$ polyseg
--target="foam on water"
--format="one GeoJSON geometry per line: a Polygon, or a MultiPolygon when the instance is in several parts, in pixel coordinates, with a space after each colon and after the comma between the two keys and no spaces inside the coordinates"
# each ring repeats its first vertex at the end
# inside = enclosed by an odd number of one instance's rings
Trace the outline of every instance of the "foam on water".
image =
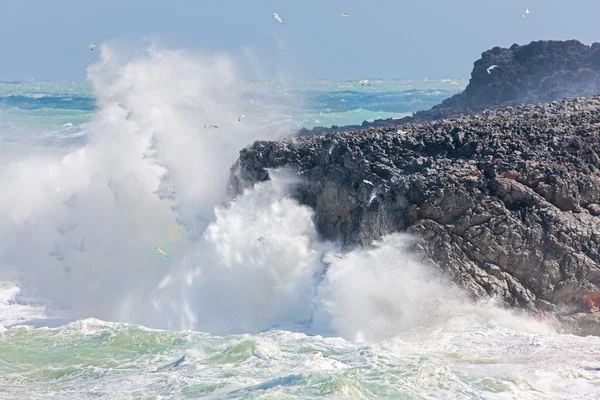
{"type": "Polygon", "coordinates": [[[14,282],[0,281],[0,331],[4,330],[8,327],[31,321],[45,318],[45,307],[31,302],[19,297],[22,290],[14,282]]]}
{"type": "Polygon", "coordinates": [[[340,255],[336,245],[321,240],[313,223],[313,211],[288,197],[289,189],[302,178],[285,171],[270,171],[272,180],[258,184],[233,200],[226,192],[226,182],[239,149],[257,139],[278,137],[282,124],[263,124],[277,119],[277,109],[259,105],[260,98],[254,99],[258,115],[239,121],[237,117],[246,105],[236,69],[229,57],[199,55],[154,48],[142,55],[122,58],[116,49],[104,46],[100,61],[88,70],[99,109],[84,130],[88,142],[56,152],[41,148],[30,155],[0,154],[5,166],[0,174],[0,205],[0,279],[7,281],[0,292],[0,325],[12,327],[0,333],[0,391],[20,397],[95,397],[108,394],[126,397],[143,395],[227,398],[385,397],[462,398],[591,398],[600,384],[596,358],[600,348],[599,339],[556,334],[551,328],[490,302],[473,303],[434,269],[421,265],[406,251],[411,238],[398,234],[389,235],[369,249],[359,249],[340,255]],[[57,328],[31,329],[15,326],[45,316],[43,308],[26,303],[30,296],[73,313],[75,321],[57,328]],[[166,258],[153,250],[156,245],[170,255],[166,258]],[[207,124],[219,125],[219,129],[204,129],[207,124]],[[152,330],[135,324],[166,330],[152,330]]]}
{"type": "Polygon", "coordinates": [[[134,397],[141,392],[146,395],[218,398],[305,398],[309,397],[344,398],[446,398],[525,399],[594,399],[599,382],[596,359],[597,338],[564,337],[559,335],[523,334],[491,326],[478,328],[466,335],[457,333],[443,337],[425,336],[418,340],[392,340],[374,344],[281,331],[271,331],[256,335],[240,335],[217,337],[199,333],[150,330],[125,324],[117,324],[87,319],[60,328],[30,330],[17,327],[0,334],[0,386],[4,391],[30,398],[49,396],[88,398],[101,396],[134,397]]]}

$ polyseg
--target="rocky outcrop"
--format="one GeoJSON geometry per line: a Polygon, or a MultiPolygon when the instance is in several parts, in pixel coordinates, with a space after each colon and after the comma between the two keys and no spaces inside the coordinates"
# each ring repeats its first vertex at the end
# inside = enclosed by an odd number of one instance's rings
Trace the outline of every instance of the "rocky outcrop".
{"type": "Polygon", "coordinates": [[[372,241],[389,232],[408,231],[419,237],[415,249],[424,261],[437,265],[474,297],[499,296],[510,306],[553,312],[580,306],[577,300],[580,293],[600,288],[600,96],[489,111],[474,116],[431,122],[291,139],[283,142],[257,142],[242,151],[231,176],[231,187],[237,191],[255,182],[269,179],[268,168],[288,167],[296,170],[304,179],[295,194],[299,201],[315,208],[317,225],[324,238],[341,240],[347,246],[368,246],[372,241]]]}
{"type": "Polygon", "coordinates": [[[416,123],[470,114],[492,108],[549,102],[569,97],[582,97],[600,95],[600,42],[587,46],[575,40],[568,41],[536,41],[522,46],[515,44],[508,48],[496,47],[483,53],[480,59],[475,62],[469,83],[465,90],[429,110],[417,112],[414,116],[401,119],[390,119],[365,122],[360,126],[347,126],[326,128],[318,127],[311,130],[303,129],[299,132],[300,136],[315,134],[323,134],[330,131],[349,131],[353,129],[388,126],[401,124],[416,123]],[[498,66],[488,73],[488,68],[494,65],[498,66]]]}
{"type": "Polygon", "coordinates": [[[528,104],[554,101],[569,97],[580,97],[600,95],[600,43],[594,43],[591,47],[574,40],[570,41],[538,41],[522,46],[515,44],[509,48],[496,47],[483,53],[481,58],[475,62],[470,81],[465,90],[434,107],[430,112],[433,117],[466,112],[478,111],[498,106],[528,104]],[[488,73],[488,68],[494,65],[498,66],[488,73]]]}

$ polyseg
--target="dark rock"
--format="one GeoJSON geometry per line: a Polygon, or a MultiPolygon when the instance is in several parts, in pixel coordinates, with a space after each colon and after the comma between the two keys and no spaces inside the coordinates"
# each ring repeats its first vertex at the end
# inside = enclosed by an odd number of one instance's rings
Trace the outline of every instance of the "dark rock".
{"type": "MultiPolygon", "coordinates": [[[[321,127],[299,130],[299,136],[322,134],[329,132],[341,132],[371,127],[387,127],[396,125],[437,120],[471,114],[493,108],[550,102],[568,97],[583,97],[600,95],[600,43],[594,43],[590,47],[575,40],[568,41],[535,41],[523,46],[515,44],[509,48],[496,47],[483,53],[480,59],[475,62],[468,85],[463,92],[455,95],[429,110],[417,112],[411,117],[364,122],[360,125],[325,128],[321,127]],[[493,65],[499,66],[488,73],[487,68],[493,65]]],[[[458,137],[453,138],[462,144],[462,137],[458,137]]],[[[531,118],[539,118],[544,116],[537,114],[531,118]]],[[[472,151],[468,147],[465,152],[472,151]]]]}
{"type": "MultiPolygon", "coordinates": [[[[438,266],[475,298],[498,295],[507,305],[535,311],[579,307],[580,293],[600,288],[600,167],[596,154],[600,154],[600,96],[487,111],[481,114],[431,123],[397,126],[291,139],[283,142],[257,142],[242,151],[232,170],[231,187],[236,192],[253,183],[268,179],[267,168],[288,167],[300,172],[305,182],[294,192],[299,201],[315,209],[318,229],[325,238],[339,240],[347,247],[369,246],[373,241],[390,232],[409,231],[417,236],[422,259],[438,266]]],[[[518,48],[512,48],[510,57],[525,57],[518,48]]],[[[495,49],[489,56],[505,57],[508,53],[495,49]]],[[[576,332],[599,331],[582,325],[576,332]]],[[[567,56],[559,62],[571,65],[567,56]]]]}

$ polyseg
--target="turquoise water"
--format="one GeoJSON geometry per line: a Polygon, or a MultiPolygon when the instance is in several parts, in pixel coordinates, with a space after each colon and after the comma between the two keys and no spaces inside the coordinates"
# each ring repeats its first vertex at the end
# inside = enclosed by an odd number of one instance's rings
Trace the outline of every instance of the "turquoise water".
{"type": "MultiPolygon", "coordinates": [[[[255,99],[266,105],[276,105],[281,107],[277,116],[278,120],[287,122],[297,127],[306,127],[356,124],[377,119],[400,118],[417,111],[430,108],[450,96],[463,90],[468,81],[459,79],[449,80],[394,81],[372,81],[370,86],[361,86],[357,82],[315,81],[265,81],[243,82],[241,88],[242,96],[250,107],[255,99]]],[[[4,137],[9,135],[16,139],[21,135],[35,133],[41,137],[68,140],[79,136],[83,124],[89,121],[97,107],[90,85],[85,82],[20,81],[16,82],[0,82],[0,125],[4,137]]]]}
{"type": "Polygon", "coordinates": [[[335,243],[323,242],[314,225],[314,212],[289,198],[289,184],[300,178],[272,170],[272,179],[231,199],[225,185],[240,149],[257,139],[274,139],[301,126],[354,124],[426,109],[465,87],[466,81],[376,81],[365,88],[353,82],[279,80],[247,82],[233,76],[227,63],[195,59],[177,52],[161,51],[124,63],[106,56],[88,69],[89,82],[0,82],[0,210],[0,398],[129,399],[189,398],[270,399],[348,398],[353,399],[591,399],[600,391],[599,362],[600,338],[564,335],[556,327],[507,310],[492,301],[474,304],[435,271],[413,259],[406,249],[411,238],[390,234],[370,248],[345,252],[335,243]]]}
{"type": "Polygon", "coordinates": [[[597,340],[535,333],[521,334],[489,324],[487,329],[469,332],[469,344],[463,341],[464,331],[451,326],[444,327],[446,331],[423,331],[420,338],[398,339],[376,344],[275,330],[255,335],[212,336],[204,333],[148,330],[138,327],[86,319],[55,329],[14,328],[0,335],[0,398],[139,398],[290,399],[331,398],[358,399],[431,399],[442,398],[465,399],[591,399],[598,394],[597,360],[594,351],[599,344],[597,340]],[[502,337],[503,342],[493,343],[493,337],[502,337]]]}

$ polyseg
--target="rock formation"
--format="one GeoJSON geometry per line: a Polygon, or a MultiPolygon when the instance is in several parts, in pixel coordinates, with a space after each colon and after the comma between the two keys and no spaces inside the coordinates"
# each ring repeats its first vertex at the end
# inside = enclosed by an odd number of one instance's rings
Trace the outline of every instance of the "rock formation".
{"type": "MultiPolygon", "coordinates": [[[[304,178],[294,194],[299,201],[315,208],[317,225],[324,238],[341,240],[346,246],[367,245],[385,233],[407,230],[419,237],[415,249],[425,261],[438,266],[474,297],[499,296],[508,305],[535,311],[559,312],[570,307],[575,311],[582,293],[600,288],[600,96],[487,111],[471,116],[431,122],[298,138],[280,142],[260,141],[241,151],[239,159],[232,169],[231,187],[237,191],[258,181],[269,179],[268,168],[288,167],[297,171],[304,178]]],[[[569,321],[583,321],[587,324],[576,332],[600,334],[600,324],[589,322],[589,314],[583,320],[569,315],[569,321]]],[[[488,64],[476,62],[476,75],[488,64]]],[[[532,99],[535,91],[520,91],[532,99]]],[[[500,50],[491,50],[490,56],[504,53],[500,50]]]]}
{"type": "Polygon", "coordinates": [[[455,95],[429,110],[417,112],[414,116],[401,119],[390,119],[365,122],[360,126],[351,126],[324,128],[318,127],[311,130],[303,129],[299,132],[300,136],[315,134],[323,134],[330,131],[348,131],[354,129],[423,122],[478,112],[483,110],[505,106],[513,106],[560,100],[566,97],[582,97],[600,95],[600,42],[587,46],[575,40],[568,41],[536,41],[522,46],[515,44],[508,48],[496,47],[483,53],[480,59],[475,62],[469,83],[464,91],[455,95]],[[494,65],[498,66],[488,73],[488,68],[494,65]]]}
{"type": "Polygon", "coordinates": [[[600,43],[594,43],[591,47],[574,40],[568,41],[538,41],[522,46],[515,44],[508,49],[496,47],[483,53],[481,58],[475,62],[469,84],[463,92],[448,99],[430,110],[428,119],[436,119],[440,116],[478,111],[499,106],[529,104],[559,100],[568,97],[586,97],[600,94],[600,43]],[[498,66],[488,73],[487,68],[493,65],[498,66]]]}

